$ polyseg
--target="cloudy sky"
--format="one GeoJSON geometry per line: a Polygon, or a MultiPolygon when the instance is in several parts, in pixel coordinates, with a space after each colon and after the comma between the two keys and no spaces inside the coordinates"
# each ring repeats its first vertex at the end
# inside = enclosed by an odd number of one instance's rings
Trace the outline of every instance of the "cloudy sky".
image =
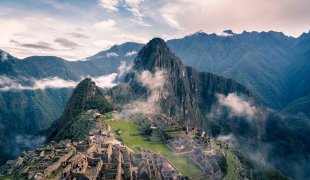
{"type": "Polygon", "coordinates": [[[298,37],[301,33],[310,31],[310,0],[304,0],[182,0],[61,0],[0,0],[0,49],[4,50],[15,56],[22,58],[32,55],[55,55],[70,60],[76,60],[92,55],[113,45],[128,41],[142,42],[144,43],[155,36],[167,39],[182,37],[200,30],[209,33],[221,34],[223,30],[230,29],[237,33],[244,31],[281,31],[288,35],[298,37]]]}

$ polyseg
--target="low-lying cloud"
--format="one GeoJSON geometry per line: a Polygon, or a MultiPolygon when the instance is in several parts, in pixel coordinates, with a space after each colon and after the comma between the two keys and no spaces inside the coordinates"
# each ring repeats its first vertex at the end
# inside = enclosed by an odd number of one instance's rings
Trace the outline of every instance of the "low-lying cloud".
{"type": "MultiPolygon", "coordinates": [[[[75,88],[78,83],[85,78],[81,77],[80,81],[65,80],[60,78],[56,76],[54,77],[50,77],[41,79],[29,78],[28,79],[24,77],[22,78],[13,78],[6,76],[0,76],[0,91],[21,90],[37,90],[54,89],[71,88],[75,88]]],[[[94,77],[89,77],[95,82],[98,87],[105,88],[110,88],[116,85],[115,81],[117,76],[116,72],[111,74],[102,76],[94,77]]]]}
{"type": "Polygon", "coordinates": [[[124,55],[127,57],[132,56],[138,53],[136,52],[138,51],[132,51],[128,52],[124,55]]]}
{"type": "Polygon", "coordinates": [[[73,88],[76,86],[76,82],[74,81],[70,81],[66,80],[56,77],[47,78],[39,79],[35,79],[33,78],[29,79],[27,83],[29,84],[30,82],[30,85],[26,85],[23,78],[22,77],[23,80],[11,78],[6,76],[2,76],[1,78],[0,76],[0,91],[20,90],[37,90],[42,89],[40,90],[51,88],[57,88],[55,89],[64,88],[73,88]],[[24,83],[25,84],[22,84],[22,80],[24,83]]]}
{"type": "Polygon", "coordinates": [[[242,97],[234,93],[231,93],[226,96],[219,94],[217,95],[219,103],[219,105],[226,107],[228,107],[232,116],[245,117],[246,117],[249,119],[253,119],[257,110],[253,104],[250,103],[252,102],[247,101],[242,97]]]}
{"type": "Polygon", "coordinates": [[[115,57],[119,56],[117,53],[113,52],[109,52],[105,55],[109,58],[110,57],[115,57]]]}
{"type": "Polygon", "coordinates": [[[147,99],[145,100],[140,100],[134,101],[123,108],[123,112],[125,115],[142,114],[150,114],[159,113],[160,111],[159,101],[163,92],[164,86],[166,79],[165,71],[161,70],[157,70],[153,75],[150,71],[143,71],[142,73],[138,74],[138,81],[140,81],[141,82],[143,86],[147,87],[149,91],[149,95],[147,99]]]}
{"type": "Polygon", "coordinates": [[[115,86],[116,85],[117,85],[115,81],[118,75],[117,73],[113,73],[108,75],[96,77],[91,77],[92,79],[96,84],[96,86],[103,88],[111,88],[115,86]]]}
{"type": "Polygon", "coordinates": [[[118,74],[119,76],[123,76],[123,75],[131,70],[133,66],[133,63],[128,63],[125,61],[121,61],[120,66],[118,68],[118,74]]]}
{"type": "Polygon", "coordinates": [[[15,138],[15,140],[18,146],[21,146],[27,148],[31,148],[35,147],[40,144],[44,142],[47,139],[43,136],[39,136],[35,137],[28,135],[17,135],[15,138]]]}
{"type": "Polygon", "coordinates": [[[231,145],[235,145],[236,141],[236,137],[232,134],[227,134],[229,135],[220,135],[216,138],[217,140],[225,142],[231,145]]]}

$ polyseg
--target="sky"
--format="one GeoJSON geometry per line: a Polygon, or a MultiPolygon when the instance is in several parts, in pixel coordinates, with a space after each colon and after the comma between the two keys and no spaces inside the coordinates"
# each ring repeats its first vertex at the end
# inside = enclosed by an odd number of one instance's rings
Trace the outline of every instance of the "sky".
{"type": "Polygon", "coordinates": [[[220,34],[225,30],[230,29],[237,33],[245,31],[280,31],[289,36],[297,37],[310,30],[310,0],[13,0],[0,0],[0,48],[14,56],[22,58],[34,55],[54,55],[70,60],[79,60],[107,49],[113,45],[131,41],[145,43],[154,37],[160,37],[166,40],[185,36],[201,30],[207,33],[215,33],[220,34]]]}

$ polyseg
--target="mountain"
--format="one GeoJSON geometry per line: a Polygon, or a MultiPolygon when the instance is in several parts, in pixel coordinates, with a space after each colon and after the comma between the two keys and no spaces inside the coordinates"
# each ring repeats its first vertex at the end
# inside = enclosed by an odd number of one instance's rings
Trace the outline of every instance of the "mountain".
{"type": "MultiPolygon", "coordinates": [[[[233,80],[212,73],[200,72],[191,67],[185,66],[179,58],[173,53],[165,42],[159,38],[154,38],[140,50],[135,59],[132,70],[124,76],[123,81],[103,94],[90,78],[86,78],[74,89],[62,114],[47,130],[42,131],[35,137],[31,137],[39,142],[55,140],[71,139],[77,141],[85,139],[91,128],[96,126],[95,121],[90,121],[85,111],[96,108],[101,114],[116,109],[129,116],[136,114],[165,114],[178,122],[180,126],[206,131],[214,138],[230,142],[232,147],[241,153],[237,156],[246,167],[252,167],[254,178],[266,170],[261,171],[259,167],[279,169],[288,176],[300,179],[306,178],[309,167],[308,158],[307,131],[296,131],[303,124],[284,120],[276,113],[265,108],[258,97],[247,87],[233,80]],[[45,137],[47,134],[47,139],[40,139],[37,137],[45,137]]],[[[115,49],[109,52],[111,57],[115,58],[122,52],[115,49]]],[[[308,100],[304,99],[292,105],[303,104],[308,100]]],[[[97,57],[103,56],[97,53],[97,57]]],[[[32,146],[37,145],[32,142],[32,146]]]]}
{"type": "Polygon", "coordinates": [[[40,78],[52,77],[56,76],[63,79],[78,80],[83,76],[99,76],[111,73],[117,72],[117,69],[121,61],[133,61],[136,54],[141,48],[143,44],[133,43],[125,43],[120,45],[116,45],[105,51],[103,51],[93,56],[77,61],[68,61],[58,57],[52,56],[34,56],[28,57],[24,59],[18,59],[12,56],[7,53],[7,57],[5,61],[1,62],[0,71],[0,75],[10,76],[15,77],[30,77],[39,79],[40,78]]]}
{"type": "MultiPolygon", "coordinates": [[[[309,115],[308,100],[310,89],[308,81],[309,76],[310,38],[310,33],[305,33],[298,38],[288,37],[282,33],[274,32],[245,32],[238,34],[226,30],[225,36],[200,32],[179,39],[167,40],[167,45],[160,39],[156,39],[139,53],[133,68],[137,73],[129,73],[125,78],[123,84],[115,87],[109,94],[120,106],[137,100],[146,101],[152,105],[158,102],[148,101],[150,96],[157,98],[158,94],[157,88],[166,90],[160,94],[160,108],[164,113],[186,119],[185,124],[195,127],[202,127],[215,137],[233,134],[239,141],[251,146],[243,150],[249,154],[260,151],[258,146],[266,151],[265,156],[258,154],[260,160],[269,162],[275,156],[274,161],[270,163],[278,167],[288,163],[284,161],[276,161],[282,159],[292,160],[292,168],[286,167],[280,167],[285,171],[289,172],[301,168],[307,168],[303,152],[309,152],[308,123],[309,115]],[[242,107],[255,108],[264,122],[255,119],[254,125],[246,121],[245,117],[231,117],[231,107],[223,107],[218,103],[222,99],[224,104],[232,100],[242,103],[242,107]],[[155,78],[154,76],[159,68],[158,74],[168,78],[169,85],[165,84],[165,88],[155,87],[155,94],[144,86],[153,87],[148,83],[141,84],[140,79],[143,71],[152,72],[143,74],[155,78]],[[278,114],[267,111],[263,105],[281,112],[278,114]],[[223,114],[213,113],[218,109],[223,110],[223,114]],[[197,71],[184,65],[193,66],[197,71]],[[254,137],[255,141],[249,141],[250,137],[254,137]],[[199,73],[207,71],[212,73],[199,73]]],[[[43,90],[13,90],[0,92],[0,138],[5,140],[0,142],[0,162],[12,158],[24,149],[35,144],[29,136],[47,127],[60,116],[72,91],[66,88],[56,89],[51,88],[43,90]]],[[[57,77],[67,80],[80,81],[82,77],[91,76],[99,76],[116,72],[121,61],[132,62],[143,45],[136,43],[124,43],[85,59],[73,62],[51,56],[35,56],[23,59],[16,58],[1,50],[0,73],[0,88],[4,86],[3,81],[8,77],[12,80],[28,85],[30,78],[40,79],[44,78],[57,77]]]]}
{"type": "Polygon", "coordinates": [[[245,32],[238,34],[231,32],[229,36],[221,36],[214,34],[207,34],[202,32],[198,32],[180,39],[174,39],[167,41],[167,44],[176,55],[181,58],[184,64],[195,68],[200,71],[211,72],[226,77],[231,78],[247,86],[253,90],[266,106],[276,110],[281,110],[293,101],[309,94],[310,90],[306,82],[309,75],[309,33],[305,33],[301,36],[297,38],[289,37],[280,32],[268,31],[270,32],[245,32]]]}
{"type": "MultiPolygon", "coordinates": [[[[75,119],[81,112],[92,109],[97,109],[101,113],[105,113],[111,111],[112,107],[104,97],[102,93],[92,80],[90,78],[86,78],[77,85],[69,99],[67,104],[61,117],[52,124],[50,129],[47,130],[48,136],[47,141],[54,140],[58,141],[65,139],[72,139],[74,140],[82,134],[82,131],[86,129],[87,123],[82,125],[79,129],[73,127],[77,122],[75,119]]],[[[74,127],[79,127],[78,125],[74,127]]]]}
{"type": "MultiPolygon", "coordinates": [[[[72,88],[46,88],[48,89],[26,90],[0,90],[0,137],[2,140],[0,143],[0,165],[7,160],[15,157],[24,150],[32,146],[35,141],[28,137],[39,132],[39,131],[47,128],[61,115],[72,92],[72,88]]],[[[64,80],[79,81],[84,77],[90,76],[95,77],[117,72],[119,66],[122,61],[127,62],[132,62],[136,54],[143,45],[136,43],[125,43],[120,45],[116,45],[107,50],[80,61],[68,61],[58,57],[50,56],[34,56],[23,59],[19,59],[4,51],[0,51],[0,88],[6,87],[7,83],[11,83],[27,85],[35,80],[41,80],[45,78],[52,78],[57,77],[64,80]],[[108,56],[108,53],[114,53],[114,56],[108,56]]]]}
{"type": "Polygon", "coordinates": [[[166,91],[166,95],[161,104],[165,113],[173,115],[179,115],[184,119],[190,119],[189,124],[194,127],[194,126],[198,127],[204,125],[203,114],[199,111],[210,110],[213,103],[215,103],[217,93],[225,94],[226,95],[232,92],[241,93],[249,96],[253,96],[251,92],[247,88],[232,80],[223,78],[210,73],[200,73],[193,68],[184,66],[179,58],[176,57],[169,49],[165,42],[161,39],[155,38],[148,43],[139,53],[135,60],[134,69],[140,72],[143,71],[149,71],[154,74],[157,69],[164,70],[167,74],[167,82],[164,87],[166,91]],[[202,98],[194,98],[198,96],[202,98]]]}
{"type": "Polygon", "coordinates": [[[290,176],[297,177],[306,177],[305,174],[298,174],[299,170],[306,173],[308,168],[307,159],[307,154],[297,134],[295,134],[282,118],[275,113],[270,111],[262,106],[258,99],[249,89],[233,80],[222,77],[211,73],[199,72],[192,68],[184,66],[179,58],[171,52],[169,48],[163,40],[158,38],[154,38],[145,46],[140,51],[134,62],[133,71],[127,75],[123,83],[113,88],[108,92],[108,96],[119,106],[124,107],[122,112],[130,114],[133,109],[140,113],[155,113],[148,110],[149,105],[154,109],[159,108],[159,112],[171,116],[175,116],[181,119],[184,125],[188,125],[191,128],[201,128],[206,131],[214,137],[220,138],[226,136],[233,140],[236,148],[240,150],[244,155],[249,156],[257,161],[269,166],[273,166],[290,176]],[[160,81],[164,81],[161,88],[160,81]],[[224,105],[228,105],[228,107],[220,107],[224,105]],[[244,107],[244,112],[240,112],[244,107]]]}

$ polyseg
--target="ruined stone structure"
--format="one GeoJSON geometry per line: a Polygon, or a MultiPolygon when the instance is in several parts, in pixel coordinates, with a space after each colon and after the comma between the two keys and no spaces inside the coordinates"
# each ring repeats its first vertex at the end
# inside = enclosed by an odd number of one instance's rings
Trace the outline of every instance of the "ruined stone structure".
{"type": "Polygon", "coordinates": [[[72,143],[68,140],[65,140],[58,143],[52,142],[48,145],[40,147],[33,151],[26,152],[16,160],[8,163],[4,169],[4,173],[15,173],[27,179],[63,179],[94,180],[99,179],[108,180],[117,179],[115,180],[162,179],[167,179],[176,180],[181,178],[181,176],[177,169],[166,160],[162,155],[145,150],[141,148],[140,150],[143,154],[136,154],[114,138],[111,132],[103,133],[102,129],[97,131],[91,131],[89,135],[92,139],[87,138],[85,141],[72,143]]]}

